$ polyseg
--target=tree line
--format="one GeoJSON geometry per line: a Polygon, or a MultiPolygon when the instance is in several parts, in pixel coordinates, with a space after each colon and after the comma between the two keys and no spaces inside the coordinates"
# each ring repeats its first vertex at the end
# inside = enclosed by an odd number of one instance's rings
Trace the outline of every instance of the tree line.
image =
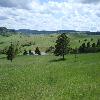
{"type": "Polygon", "coordinates": [[[83,43],[82,44],[79,48],[78,51],[79,49],[79,53],[91,53],[100,52],[100,39],[98,39],[96,43],[91,43],[93,44],[89,43],[91,42],[83,43]]]}
{"type": "MultiPolygon", "coordinates": [[[[14,49],[14,44],[13,46],[12,42],[8,49],[6,55],[7,55],[7,59],[11,61],[12,63],[12,61],[18,53],[18,49],[14,49]]],[[[38,47],[36,47],[35,52],[35,54],[40,55],[41,55],[41,53],[38,47]]],[[[27,55],[28,54],[27,50],[24,50],[23,55],[27,55]]],[[[33,55],[32,51],[30,49],[29,51],[29,55],[33,55]]]]}

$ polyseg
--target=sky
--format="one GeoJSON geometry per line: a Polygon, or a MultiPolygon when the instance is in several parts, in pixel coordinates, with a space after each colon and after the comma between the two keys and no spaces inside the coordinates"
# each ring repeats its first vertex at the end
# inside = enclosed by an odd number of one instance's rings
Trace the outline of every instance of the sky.
{"type": "Polygon", "coordinates": [[[100,31],[100,0],[0,0],[0,27],[6,27],[12,29],[24,29],[41,30],[70,30],[89,31],[100,31]]]}

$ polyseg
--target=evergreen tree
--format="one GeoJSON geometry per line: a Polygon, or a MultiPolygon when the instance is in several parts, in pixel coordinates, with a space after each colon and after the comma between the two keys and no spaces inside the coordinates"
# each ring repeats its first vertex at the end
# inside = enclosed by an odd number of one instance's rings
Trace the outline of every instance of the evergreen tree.
{"type": "Polygon", "coordinates": [[[85,43],[83,43],[79,48],[79,52],[81,53],[85,53],[86,47],[85,43]]]}
{"type": "Polygon", "coordinates": [[[33,55],[32,51],[30,49],[29,51],[29,55],[33,55]]]}
{"type": "Polygon", "coordinates": [[[92,45],[92,49],[91,47],[93,53],[97,51],[96,48],[96,44],[94,42],[92,45]]]}
{"type": "Polygon", "coordinates": [[[88,39],[84,39],[85,43],[87,40],[88,39]]]}
{"type": "Polygon", "coordinates": [[[90,42],[88,42],[86,48],[85,52],[87,53],[91,52],[91,47],[90,42]]]}
{"type": "Polygon", "coordinates": [[[35,54],[41,55],[41,53],[38,47],[36,47],[35,54]]]}
{"type": "Polygon", "coordinates": [[[79,39],[79,44],[81,42],[79,39]]]}
{"type": "Polygon", "coordinates": [[[91,38],[91,41],[93,41],[93,38],[91,38]]]}
{"type": "Polygon", "coordinates": [[[96,46],[95,42],[94,44],[93,42],[92,47],[95,48],[96,46]]]}
{"type": "Polygon", "coordinates": [[[9,61],[10,59],[12,63],[12,61],[15,56],[14,46],[11,42],[11,46],[10,44],[8,51],[7,52],[7,58],[9,61]]]}
{"type": "Polygon", "coordinates": [[[56,39],[55,51],[54,52],[55,56],[62,56],[64,61],[64,58],[65,60],[64,55],[66,55],[69,51],[69,44],[70,40],[66,35],[64,32],[63,34],[59,35],[57,41],[56,39]]]}
{"type": "Polygon", "coordinates": [[[100,39],[98,39],[97,43],[97,47],[100,47],[100,39]]]}
{"type": "Polygon", "coordinates": [[[26,50],[25,49],[23,55],[27,55],[28,54],[26,50]]]}
{"type": "Polygon", "coordinates": [[[90,48],[91,44],[90,46],[90,42],[87,43],[87,48],[90,48]]]}

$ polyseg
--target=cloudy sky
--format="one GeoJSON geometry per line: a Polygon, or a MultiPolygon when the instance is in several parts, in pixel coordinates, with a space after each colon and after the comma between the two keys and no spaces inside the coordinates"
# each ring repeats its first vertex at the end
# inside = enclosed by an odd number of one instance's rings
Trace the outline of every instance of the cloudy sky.
{"type": "Polygon", "coordinates": [[[63,29],[68,30],[79,30],[96,31],[100,31],[100,0],[0,0],[0,27],[2,26],[4,27],[18,29],[23,28],[27,29],[40,30],[59,30],[63,29]]]}

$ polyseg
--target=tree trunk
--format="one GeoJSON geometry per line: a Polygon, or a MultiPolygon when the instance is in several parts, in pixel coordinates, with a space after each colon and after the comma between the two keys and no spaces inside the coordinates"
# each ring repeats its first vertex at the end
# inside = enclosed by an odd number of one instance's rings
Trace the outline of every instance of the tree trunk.
{"type": "Polygon", "coordinates": [[[11,61],[12,63],[12,58],[11,61]]]}
{"type": "Polygon", "coordinates": [[[63,61],[65,58],[64,57],[64,53],[63,56],[63,61]]]}

